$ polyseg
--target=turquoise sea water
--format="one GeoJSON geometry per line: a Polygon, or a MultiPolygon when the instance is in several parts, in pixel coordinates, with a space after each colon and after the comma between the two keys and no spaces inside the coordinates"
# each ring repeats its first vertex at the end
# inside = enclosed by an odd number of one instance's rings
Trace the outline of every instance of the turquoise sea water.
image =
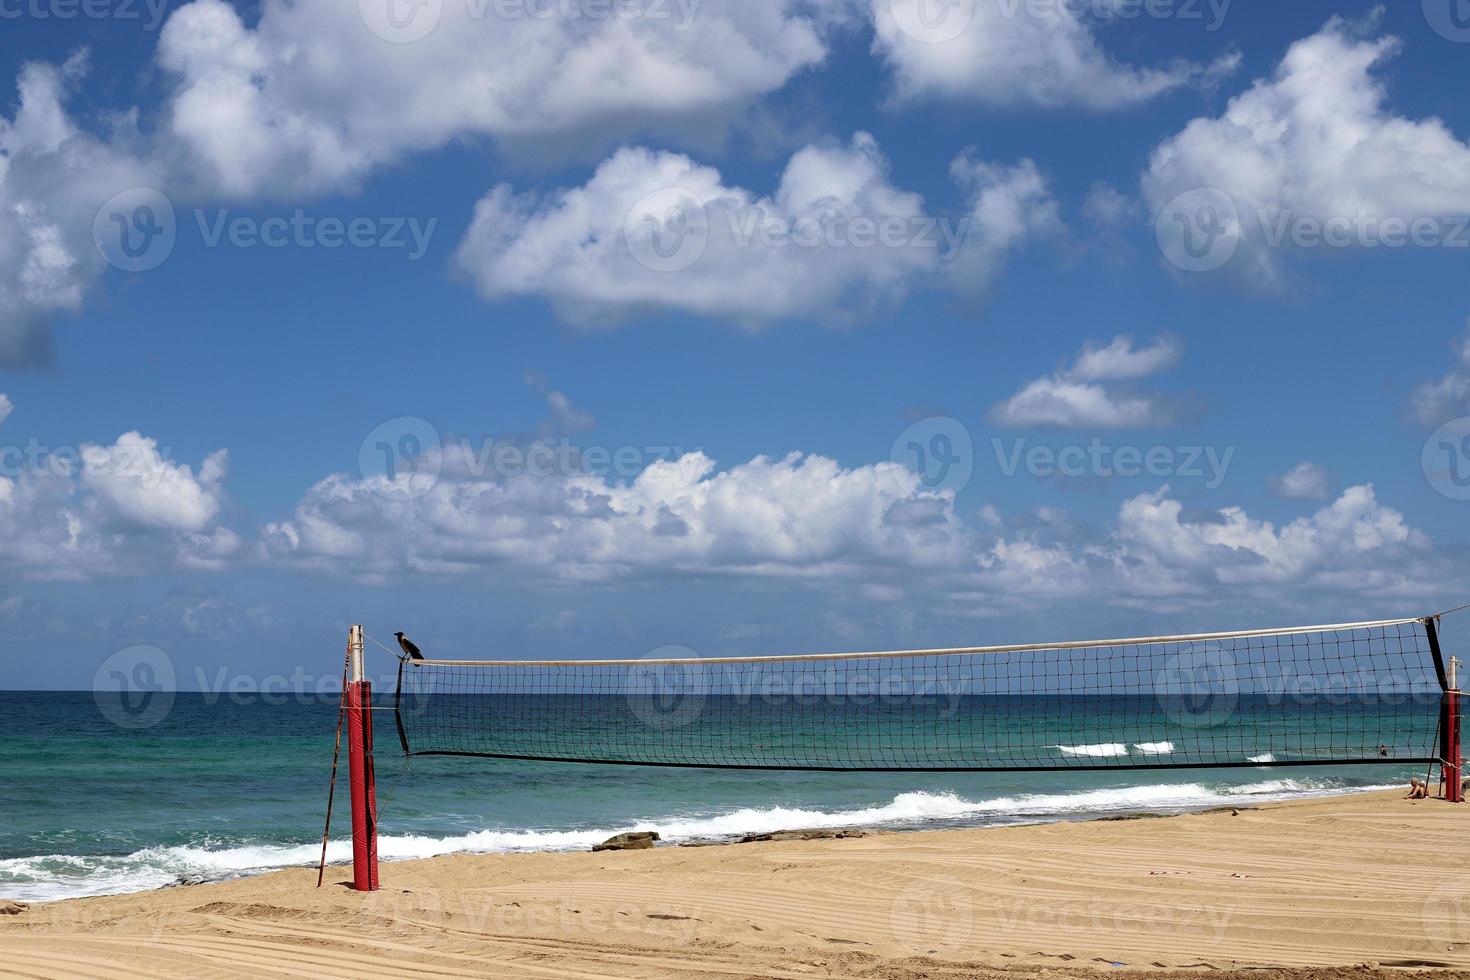
{"type": "MultiPolygon", "coordinates": [[[[227,697],[178,693],[156,723],[139,728],[120,727],[90,693],[0,693],[0,897],[32,901],[141,890],[315,863],[318,856],[337,713],[336,698],[239,703],[227,697]]],[[[1189,770],[1022,773],[848,773],[663,769],[401,756],[390,715],[379,715],[377,755],[381,853],[389,861],[444,853],[583,848],[625,829],[656,829],[668,840],[717,837],[786,828],[869,825],[906,829],[1072,819],[1116,811],[1191,809],[1403,785],[1423,766],[1387,765],[1189,770]]],[[[1394,725],[1407,753],[1433,734],[1432,709],[1411,705],[1394,725]]],[[[1075,745],[1052,747],[1064,759],[1117,750],[1103,723],[1097,733],[1077,731],[1075,745]]],[[[349,858],[344,764],[330,858],[349,858]]],[[[1368,743],[1374,736],[1348,727],[1329,734],[1368,743]]],[[[1124,744],[1124,752],[1164,753],[1163,744],[1124,744]]]]}

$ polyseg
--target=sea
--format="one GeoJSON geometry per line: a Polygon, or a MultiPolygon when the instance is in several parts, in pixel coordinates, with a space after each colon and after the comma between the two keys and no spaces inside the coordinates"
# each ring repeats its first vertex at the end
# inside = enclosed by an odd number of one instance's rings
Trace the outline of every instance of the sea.
{"type": "MultiPolygon", "coordinates": [[[[403,755],[389,715],[379,715],[376,763],[381,858],[394,861],[449,854],[581,850],[623,831],[656,830],[665,842],[730,839],[753,832],[856,826],[900,831],[1074,820],[1141,811],[1169,813],[1404,787],[1423,765],[1272,766],[1270,754],[1249,759],[1263,765],[1229,769],[1152,770],[1082,769],[1061,772],[865,773],[648,768],[403,755]]],[[[336,696],[245,700],[209,694],[171,694],[165,710],[135,726],[93,692],[0,692],[0,898],[31,902],[158,889],[314,865],[319,860],[339,706],[336,696]]],[[[1054,747],[1059,757],[1080,760],[1168,754],[1168,743],[1129,744],[1102,730],[1054,747]]],[[[344,755],[327,858],[337,864],[351,859],[344,755]]],[[[1404,729],[1424,737],[1418,720],[1404,729]]]]}

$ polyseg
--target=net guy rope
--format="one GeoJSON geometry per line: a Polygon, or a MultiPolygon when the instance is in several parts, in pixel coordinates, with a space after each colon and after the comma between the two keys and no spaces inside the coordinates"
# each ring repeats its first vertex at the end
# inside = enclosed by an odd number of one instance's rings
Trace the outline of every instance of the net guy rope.
{"type": "Polygon", "coordinates": [[[328,845],[342,739],[342,730],[346,712],[346,702],[352,659],[352,648],[350,641],[345,655],[339,702],[335,740],[324,829],[317,887],[321,888],[324,878],[328,845]]]}
{"type": "MultiPolygon", "coordinates": [[[[393,710],[401,748],[409,756],[459,756],[544,762],[716,769],[921,772],[1187,769],[1283,766],[1438,764],[1446,776],[1446,798],[1458,802],[1460,791],[1459,709],[1454,660],[1440,651],[1437,616],[1341,624],[1091,641],[897,651],[745,657],[533,661],[400,658],[393,710]]],[[[371,700],[359,670],[347,707],[350,736],[357,718],[371,746],[371,700]]],[[[358,803],[357,770],[371,774],[370,757],[354,771],[353,802],[358,803]]],[[[357,651],[364,634],[354,626],[357,651]]]]}

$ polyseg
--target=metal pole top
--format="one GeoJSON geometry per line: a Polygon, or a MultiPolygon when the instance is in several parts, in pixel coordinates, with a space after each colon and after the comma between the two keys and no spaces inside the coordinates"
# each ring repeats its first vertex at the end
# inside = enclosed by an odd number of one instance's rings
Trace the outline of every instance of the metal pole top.
{"type": "Polygon", "coordinates": [[[364,661],[364,628],[360,625],[351,625],[349,636],[349,682],[357,683],[365,680],[364,661]]]}

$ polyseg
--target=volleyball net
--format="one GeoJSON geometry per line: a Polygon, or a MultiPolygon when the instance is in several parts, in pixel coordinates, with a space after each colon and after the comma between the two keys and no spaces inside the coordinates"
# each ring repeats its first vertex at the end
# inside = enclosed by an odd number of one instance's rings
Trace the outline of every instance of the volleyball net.
{"type": "Polygon", "coordinates": [[[1427,618],[1238,632],[1080,642],[867,653],[709,658],[656,656],[634,661],[546,661],[402,660],[394,716],[403,751],[411,755],[696,768],[858,771],[990,771],[1459,763],[1453,668],[1440,652],[1435,619],[1427,618]]]}

